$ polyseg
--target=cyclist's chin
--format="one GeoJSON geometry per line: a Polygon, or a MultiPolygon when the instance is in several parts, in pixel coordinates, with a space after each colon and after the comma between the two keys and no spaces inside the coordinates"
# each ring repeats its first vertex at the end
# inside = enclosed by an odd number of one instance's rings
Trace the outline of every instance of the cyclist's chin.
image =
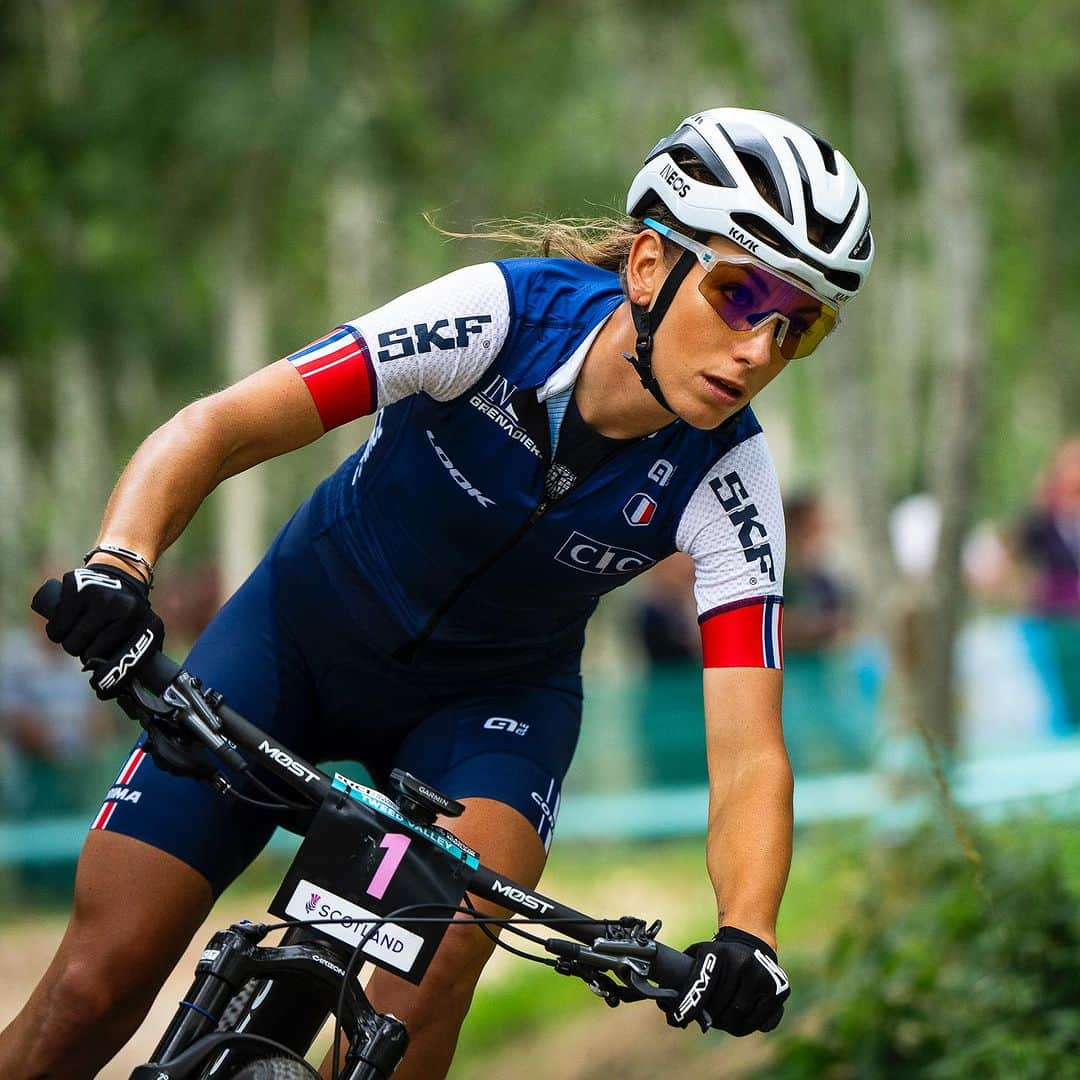
{"type": "Polygon", "coordinates": [[[742,409],[749,401],[748,395],[735,402],[719,402],[711,397],[707,398],[702,395],[687,395],[668,401],[672,408],[681,419],[690,426],[700,430],[711,430],[721,425],[742,409]]]}

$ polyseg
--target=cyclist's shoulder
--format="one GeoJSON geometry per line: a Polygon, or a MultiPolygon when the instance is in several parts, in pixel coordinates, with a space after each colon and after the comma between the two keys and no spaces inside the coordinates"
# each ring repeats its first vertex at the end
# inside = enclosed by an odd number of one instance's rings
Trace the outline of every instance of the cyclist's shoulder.
{"type": "Polygon", "coordinates": [[[523,257],[499,260],[496,264],[505,277],[513,313],[517,320],[527,324],[574,324],[591,321],[595,312],[610,310],[621,298],[622,292],[618,274],[578,260],[550,257],[523,257]]]}

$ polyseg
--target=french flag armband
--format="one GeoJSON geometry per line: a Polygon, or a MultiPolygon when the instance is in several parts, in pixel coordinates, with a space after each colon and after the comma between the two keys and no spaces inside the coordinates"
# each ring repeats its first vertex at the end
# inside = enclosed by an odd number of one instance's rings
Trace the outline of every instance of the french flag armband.
{"type": "Polygon", "coordinates": [[[368,346],[360,332],[349,326],[342,326],[285,358],[296,368],[310,392],[326,432],[359,417],[371,414],[376,410],[378,393],[375,374],[368,346]]]}
{"type": "Polygon", "coordinates": [[[699,617],[703,651],[703,667],[708,668],[747,667],[781,669],[783,665],[782,632],[783,600],[778,596],[766,596],[739,600],[709,610],[699,617]]]}

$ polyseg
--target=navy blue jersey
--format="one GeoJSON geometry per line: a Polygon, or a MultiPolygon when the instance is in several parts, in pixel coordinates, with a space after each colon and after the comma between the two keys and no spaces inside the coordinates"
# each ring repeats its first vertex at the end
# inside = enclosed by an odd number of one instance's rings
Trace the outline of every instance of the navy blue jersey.
{"type": "Polygon", "coordinates": [[[290,357],[308,384],[326,422],[342,422],[366,408],[379,407],[371,438],[316,492],[313,507],[318,530],[328,536],[355,586],[377,597],[387,617],[378,630],[382,645],[400,656],[472,658],[480,664],[580,650],[584,627],[599,598],[678,549],[695,558],[697,603],[708,666],[779,666],[784,538],[778,483],[760,427],[749,407],[716,430],[700,431],[677,419],[650,436],[628,441],[560,497],[550,498],[551,441],[544,403],[571,388],[598,330],[623,300],[617,275],[579,262],[559,259],[514,259],[459,270],[355,320],[290,357]]]}

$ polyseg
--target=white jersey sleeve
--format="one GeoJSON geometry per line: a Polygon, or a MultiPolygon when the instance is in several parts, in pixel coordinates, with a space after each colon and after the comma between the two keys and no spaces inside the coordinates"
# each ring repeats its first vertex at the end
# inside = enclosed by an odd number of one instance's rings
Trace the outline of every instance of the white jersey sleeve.
{"type": "Polygon", "coordinates": [[[782,667],[782,591],[786,543],[780,487],[764,436],[760,432],[726,452],[706,474],[686,505],[675,536],[678,548],[692,556],[695,566],[695,595],[706,667],[782,667]]]}
{"type": "Polygon", "coordinates": [[[441,401],[453,398],[471,386],[495,360],[510,330],[510,302],[505,278],[495,263],[485,263],[458,270],[402,295],[388,303],[341,326],[287,358],[304,378],[327,429],[421,392],[441,401]]]}

